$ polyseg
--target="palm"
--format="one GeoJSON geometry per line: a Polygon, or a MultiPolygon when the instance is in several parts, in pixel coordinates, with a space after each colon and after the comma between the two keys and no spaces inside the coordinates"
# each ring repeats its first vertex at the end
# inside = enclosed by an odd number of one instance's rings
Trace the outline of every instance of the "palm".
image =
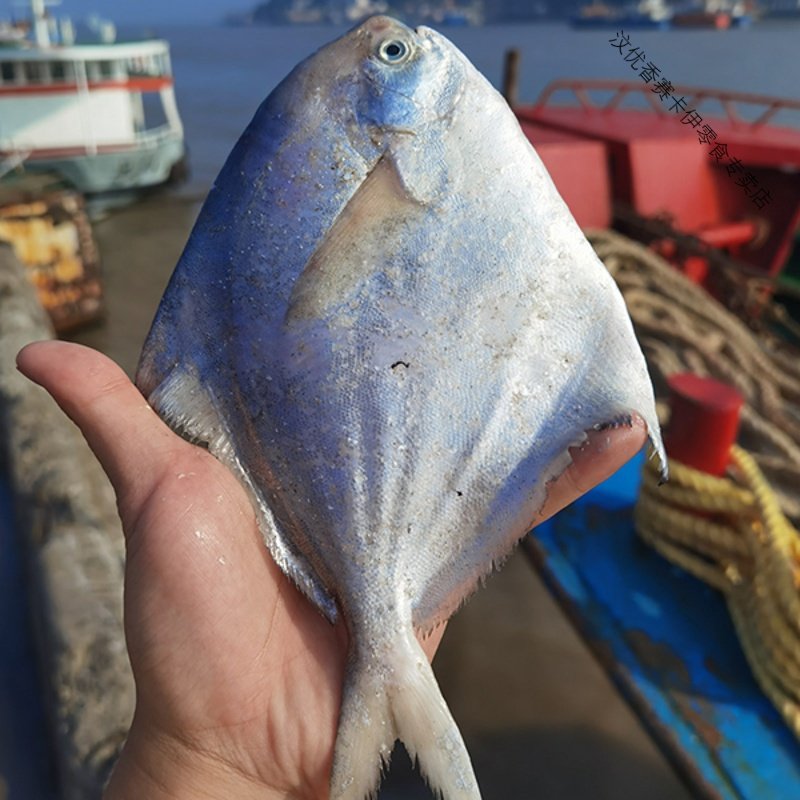
{"type": "Polygon", "coordinates": [[[119,368],[96,351],[58,342],[31,346],[19,358],[20,369],[46,387],[83,432],[115,486],[126,538],[125,631],[137,689],[135,729],[178,742],[223,762],[238,773],[292,796],[324,797],[329,776],[347,642],[343,626],[332,627],[282,574],[265,549],[247,496],[232,474],[207,452],[180,439],[159,420],[119,368]]]}
{"type": "Polygon", "coordinates": [[[128,543],[126,587],[126,635],[139,691],[137,714],[146,715],[158,729],[190,738],[204,751],[225,752],[236,767],[279,789],[325,787],[328,778],[346,647],[346,634],[330,626],[285,578],[267,554],[246,495],[227,469],[206,453],[175,438],[173,455],[164,465],[144,506],[136,510],[121,506],[128,543]]]}

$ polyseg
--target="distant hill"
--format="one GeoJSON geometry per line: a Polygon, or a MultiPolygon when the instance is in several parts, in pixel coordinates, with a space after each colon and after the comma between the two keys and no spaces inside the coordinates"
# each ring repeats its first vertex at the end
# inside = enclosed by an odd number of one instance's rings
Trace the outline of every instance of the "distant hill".
{"type": "Polygon", "coordinates": [[[558,3],[551,0],[265,0],[247,11],[235,12],[226,16],[225,23],[235,25],[310,23],[354,23],[372,14],[385,13],[404,19],[442,24],[494,22],[530,21],[551,18],[565,18],[575,13],[590,0],[564,0],[558,3]]]}

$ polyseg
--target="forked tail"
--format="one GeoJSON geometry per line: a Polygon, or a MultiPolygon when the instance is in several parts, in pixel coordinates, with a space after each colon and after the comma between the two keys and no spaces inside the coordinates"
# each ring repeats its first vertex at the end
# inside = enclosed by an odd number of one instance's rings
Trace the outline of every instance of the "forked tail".
{"type": "Polygon", "coordinates": [[[380,782],[381,769],[388,761],[395,741],[400,738],[412,759],[417,758],[421,770],[432,789],[446,800],[480,800],[480,794],[469,756],[459,731],[442,696],[428,660],[411,631],[401,634],[385,648],[370,651],[370,660],[357,647],[351,654],[343,695],[331,782],[331,800],[364,800],[375,796],[380,782]]]}

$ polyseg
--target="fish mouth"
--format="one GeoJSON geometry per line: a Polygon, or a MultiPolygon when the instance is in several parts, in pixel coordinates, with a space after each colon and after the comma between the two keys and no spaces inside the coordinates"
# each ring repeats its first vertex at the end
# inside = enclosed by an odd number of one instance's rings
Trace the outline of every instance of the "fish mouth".
{"type": "Polygon", "coordinates": [[[413,28],[390,16],[380,15],[369,18],[359,28],[375,39],[382,38],[390,34],[405,34],[412,38],[416,37],[419,41],[428,41],[440,35],[435,30],[426,26],[419,26],[413,28]]]}
{"type": "Polygon", "coordinates": [[[416,31],[395,18],[384,15],[372,16],[355,29],[373,38],[378,39],[390,33],[400,33],[408,35],[415,34],[416,31]]]}

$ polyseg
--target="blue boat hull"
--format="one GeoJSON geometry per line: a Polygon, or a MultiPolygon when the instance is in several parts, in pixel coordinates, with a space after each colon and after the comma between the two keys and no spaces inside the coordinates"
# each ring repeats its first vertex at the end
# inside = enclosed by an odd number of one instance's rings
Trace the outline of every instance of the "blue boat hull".
{"type": "Polygon", "coordinates": [[[700,797],[722,800],[783,800],[800,797],[800,744],[755,682],[740,647],[723,596],[664,560],[636,537],[632,517],[643,462],[640,456],[601,486],[527,536],[526,547],[554,593],[592,649],[685,780],[700,797]]]}

